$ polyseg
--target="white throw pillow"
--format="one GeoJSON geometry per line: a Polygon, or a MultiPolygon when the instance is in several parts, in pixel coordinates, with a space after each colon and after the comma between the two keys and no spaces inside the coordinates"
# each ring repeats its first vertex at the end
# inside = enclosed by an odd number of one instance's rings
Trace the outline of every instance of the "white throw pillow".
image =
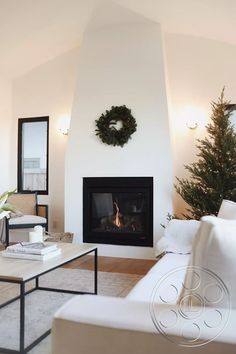
{"type": "Polygon", "coordinates": [[[200,222],[195,220],[182,220],[174,219],[170,221],[165,229],[164,236],[158,241],[157,246],[157,254],[161,254],[163,252],[169,252],[181,254],[186,254],[191,253],[192,245],[193,240],[199,228],[200,222]]]}
{"type": "Polygon", "coordinates": [[[231,220],[236,220],[236,203],[232,201],[227,200],[223,200],[218,213],[218,218],[221,218],[231,220]]]}
{"type": "Polygon", "coordinates": [[[232,308],[236,308],[236,289],[235,285],[236,271],[236,220],[227,220],[210,216],[206,216],[201,219],[201,224],[198,232],[194,240],[193,245],[192,253],[190,257],[189,268],[186,273],[182,294],[179,301],[183,299],[191,299],[191,305],[202,305],[217,308],[222,307],[226,308],[231,304],[232,308]]]}

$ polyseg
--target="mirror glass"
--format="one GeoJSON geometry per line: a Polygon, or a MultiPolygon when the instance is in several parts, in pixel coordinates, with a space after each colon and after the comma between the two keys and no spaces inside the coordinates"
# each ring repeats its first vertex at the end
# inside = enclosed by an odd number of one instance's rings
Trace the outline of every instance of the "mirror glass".
{"type": "Polygon", "coordinates": [[[18,132],[18,192],[37,192],[40,194],[48,194],[48,122],[49,124],[48,117],[38,117],[34,118],[29,118],[19,119],[18,132]]]}

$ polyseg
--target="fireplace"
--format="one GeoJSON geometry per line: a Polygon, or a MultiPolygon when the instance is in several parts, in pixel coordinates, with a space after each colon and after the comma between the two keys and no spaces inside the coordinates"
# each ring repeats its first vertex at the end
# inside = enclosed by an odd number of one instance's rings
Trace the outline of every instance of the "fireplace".
{"type": "Polygon", "coordinates": [[[83,242],[121,245],[125,245],[153,247],[153,177],[92,177],[90,178],[83,178],[83,242]]]}

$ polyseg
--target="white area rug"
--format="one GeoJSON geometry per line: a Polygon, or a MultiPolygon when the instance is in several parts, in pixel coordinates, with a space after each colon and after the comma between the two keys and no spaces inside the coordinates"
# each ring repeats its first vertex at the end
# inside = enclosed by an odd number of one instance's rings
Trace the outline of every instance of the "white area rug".
{"type": "MultiPolygon", "coordinates": [[[[52,317],[56,310],[69,299],[74,295],[44,291],[36,291],[26,296],[25,301],[26,314],[25,333],[25,338],[26,346],[51,327],[52,317]]],[[[93,280],[94,274],[92,271],[60,268],[41,277],[39,285],[45,286],[75,290],[82,291],[93,291],[93,280]]],[[[19,336],[19,300],[5,307],[0,310],[0,347],[6,347],[10,349],[18,350],[19,336]]],[[[104,295],[122,297],[126,296],[131,289],[141,278],[141,276],[129,274],[98,272],[98,295],[104,295]]],[[[19,294],[19,286],[5,283],[0,283],[0,304],[11,298],[19,294]]],[[[51,337],[49,336],[29,352],[31,354],[51,354],[51,337]]],[[[31,282],[28,287],[32,286],[31,282]]]]}

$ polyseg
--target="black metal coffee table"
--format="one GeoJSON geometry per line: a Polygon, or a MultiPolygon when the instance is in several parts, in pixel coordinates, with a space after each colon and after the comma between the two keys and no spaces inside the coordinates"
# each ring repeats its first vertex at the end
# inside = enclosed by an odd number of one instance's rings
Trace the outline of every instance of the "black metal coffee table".
{"type": "Polygon", "coordinates": [[[19,350],[15,350],[8,348],[4,348],[0,347],[0,353],[17,353],[24,354],[31,350],[35,346],[51,332],[51,329],[49,329],[25,348],[25,296],[37,290],[46,291],[60,292],[72,294],[97,294],[97,247],[90,244],[85,244],[77,245],[65,243],[58,243],[58,247],[60,247],[62,251],[61,255],[46,261],[39,261],[20,259],[2,257],[0,252],[0,282],[20,284],[20,295],[9,300],[0,305],[0,309],[10,304],[15,301],[20,300],[20,329],[19,350]],[[39,281],[39,277],[75,260],[91,253],[94,253],[94,292],[84,292],[44,287],[40,286],[39,281]],[[31,289],[27,291],[25,289],[25,284],[35,279],[35,286],[31,289]]]}

